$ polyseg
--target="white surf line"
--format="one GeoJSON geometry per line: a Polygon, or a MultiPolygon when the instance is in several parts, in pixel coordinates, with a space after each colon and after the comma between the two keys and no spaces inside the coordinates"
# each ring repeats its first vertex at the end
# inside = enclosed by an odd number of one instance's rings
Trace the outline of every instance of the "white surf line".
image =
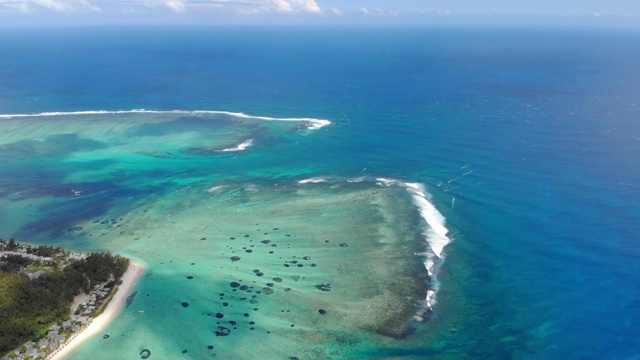
{"type": "Polygon", "coordinates": [[[92,110],[84,111],[62,112],[47,112],[28,114],[0,114],[0,119],[7,119],[25,117],[67,116],[72,115],[86,115],[115,114],[129,114],[138,113],[161,114],[217,114],[233,116],[239,118],[254,119],[268,121],[305,121],[310,123],[309,130],[316,130],[332,123],[328,120],[324,119],[308,118],[303,117],[299,118],[284,118],[261,116],[251,115],[240,112],[235,112],[215,110],[157,110],[133,109],[131,110],[92,110]]]}
{"type": "Polygon", "coordinates": [[[253,139],[249,139],[245,141],[236,146],[237,147],[223,149],[222,152],[229,152],[242,151],[249,147],[253,145],[253,139]]]}
{"type": "Polygon", "coordinates": [[[298,184],[309,184],[309,183],[313,184],[324,183],[328,182],[328,180],[324,178],[307,178],[309,179],[305,179],[298,181],[298,184]]]}
{"type": "MultiPolygon", "coordinates": [[[[421,216],[428,226],[423,230],[423,235],[425,240],[431,249],[431,253],[421,253],[427,258],[424,262],[425,267],[432,281],[431,289],[427,291],[426,300],[427,306],[431,311],[436,301],[436,294],[439,288],[439,284],[436,277],[438,268],[444,260],[444,249],[452,240],[447,235],[449,231],[445,226],[446,219],[435,207],[430,201],[423,184],[417,183],[408,183],[392,179],[380,178],[376,178],[379,183],[386,186],[393,185],[402,187],[408,190],[412,195],[413,202],[416,205],[421,216]]],[[[420,321],[422,316],[416,315],[420,321]]]]}

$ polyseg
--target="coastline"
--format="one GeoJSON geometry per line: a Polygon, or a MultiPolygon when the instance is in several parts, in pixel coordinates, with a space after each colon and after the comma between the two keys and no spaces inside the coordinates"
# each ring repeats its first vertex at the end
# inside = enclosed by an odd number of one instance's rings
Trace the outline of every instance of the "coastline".
{"type": "Polygon", "coordinates": [[[135,287],[145,270],[144,266],[137,262],[130,260],[129,267],[121,279],[122,283],[118,288],[116,293],[103,312],[103,313],[91,321],[89,325],[79,332],[73,335],[71,339],[64,344],[46,359],[49,360],[62,360],[81,344],[86,340],[95,335],[106,327],[121,311],[127,297],[135,287]]]}

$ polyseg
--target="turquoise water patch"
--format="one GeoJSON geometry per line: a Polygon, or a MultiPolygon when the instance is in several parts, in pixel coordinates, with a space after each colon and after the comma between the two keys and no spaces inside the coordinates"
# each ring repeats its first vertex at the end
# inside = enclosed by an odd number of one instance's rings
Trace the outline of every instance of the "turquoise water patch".
{"type": "Polygon", "coordinates": [[[82,251],[111,251],[140,260],[148,267],[133,301],[101,335],[94,337],[70,356],[80,360],[98,352],[107,358],[133,358],[150,354],[155,358],[171,358],[176,356],[251,359],[260,353],[269,358],[345,358],[369,349],[393,348],[410,338],[418,323],[429,318],[436,288],[434,272],[443,247],[430,241],[447,232],[442,216],[428,203],[422,186],[387,179],[323,177],[306,178],[286,173],[263,177],[242,173],[252,164],[283,156],[291,146],[306,142],[309,133],[329,123],[314,119],[279,119],[220,112],[157,112],[129,111],[4,116],[4,146],[13,150],[2,171],[19,175],[19,181],[10,181],[8,175],[0,185],[3,193],[4,228],[13,230],[10,235],[33,242],[60,245],[82,251]]]}

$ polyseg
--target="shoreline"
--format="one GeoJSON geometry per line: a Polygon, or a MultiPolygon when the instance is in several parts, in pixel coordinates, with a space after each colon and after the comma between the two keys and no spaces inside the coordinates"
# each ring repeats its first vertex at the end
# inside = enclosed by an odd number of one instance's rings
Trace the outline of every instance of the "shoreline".
{"type": "Polygon", "coordinates": [[[102,314],[93,319],[89,325],[79,332],[74,334],[71,338],[53,353],[45,359],[49,360],[62,360],[85,341],[95,335],[102,330],[107,327],[120,312],[124,305],[126,299],[137,284],[145,270],[144,266],[137,262],[130,260],[129,267],[121,279],[122,283],[118,288],[116,293],[105,309],[102,314]]]}

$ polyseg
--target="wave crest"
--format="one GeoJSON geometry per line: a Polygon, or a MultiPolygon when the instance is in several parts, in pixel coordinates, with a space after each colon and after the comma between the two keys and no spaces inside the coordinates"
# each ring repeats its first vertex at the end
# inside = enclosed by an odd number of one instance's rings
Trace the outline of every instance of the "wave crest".
{"type": "Polygon", "coordinates": [[[0,114],[0,119],[7,119],[25,117],[67,116],[72,115],[89,115],[112,114],[132,114],[137,113],[160,114],[213,114],[233,116],[238,118],[253,119],[268,121],[303,121],[308,122],[308,130],[316,130],[331,124],[330,120],[310,118],[284,118],[261,116],[251,115],[240,112],[235,112],[215,110],[157,110],[133,109],[131,110],[96,110],[65,112],[47,112],[28,114],[0,114]]]}

